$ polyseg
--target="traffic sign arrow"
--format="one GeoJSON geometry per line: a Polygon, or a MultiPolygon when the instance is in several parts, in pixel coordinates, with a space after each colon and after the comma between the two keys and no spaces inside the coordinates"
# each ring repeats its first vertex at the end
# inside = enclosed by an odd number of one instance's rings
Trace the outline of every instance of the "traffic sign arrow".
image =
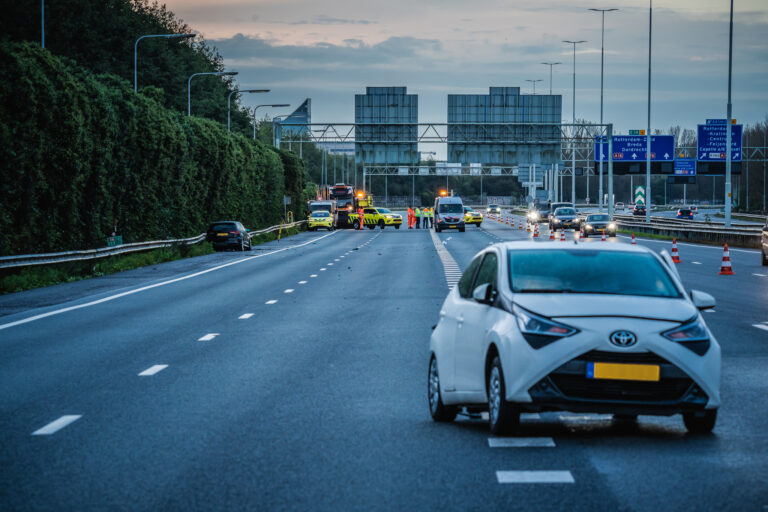
{"type": "Polygon", "coordinates": [[[667,153],[665,153],[664,156],[665,160],[669,158],[669,154],[667,153]]]}
{"type": "Polygon", "coordinates": [[[633,159],[636,159],[637,158],[637,154],[635,153],[633,153],[632,156],[633,159]]]}

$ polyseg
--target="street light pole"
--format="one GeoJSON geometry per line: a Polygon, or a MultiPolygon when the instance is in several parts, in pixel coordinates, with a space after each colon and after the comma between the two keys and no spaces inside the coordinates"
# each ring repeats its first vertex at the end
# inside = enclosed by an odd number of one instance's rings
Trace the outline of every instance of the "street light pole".
{"type": "Polygon", "coordinates": [[[554,65],[559,65],[563,63],[559,62],[555,62],[551,63],[547,62],[543,62],[542,64],[550,66],[550,95],[552,95],[552,70],[554,65]]]}
{"type": "Polygon", "coordinates": [[[732,187],[731,181],[732,179],[731,170],[732,156],[732,105],[731,101],[732,71],[733,22],[733,0],[731,0],[730,5],[729,53],[728,70],[728,86],[726,139],[726,162],[725,185],[725,227],[731,227],[732,187]]]}
{"type": "Polygon", "coordinates": [[[645,194],[646,216],[646,223],[651,223],[651,73],[652,51],[652,0],[649,0],[649,43],[648,78],[648,94],[647,117],[646,146],[646,187],[645,194]]]}
{"type": "Polygon", "coordinates": [[[572,201],[575,207],[576,202],[575,191],[575,136],[576,132],[575,119],[575,87],[576,81],[575,77],[576,75],[575,71],[576,59],[576,44],[588,42],[584,40],[574,41],[563,40],[564,43],[573,44],[573,107],[572,122],[573,124],[572,129],[573,133],[571,142],[572,162],[572,181],[571,185],[572,201]]]}
{"type": "MultiPolygon", "coordinates": [[[[134,92],[137,92],[137,50],[138,44],[142,39],[147,38],[181,38],[186,39],[195,37],[195,34],[152,34],[150,35],[145,35],[141,36],[135,41],[134,48],[134,92]]],[[[44,46],[44,36],[43,38],[43,48],[44,46]]]]}
{"type": "Polygon", "coordinates": [[[256,110],[261,107],[268,107],[275,108],[290,107],[290,104],[261,104],[263,105],[258,105],[254,107],[253,112],[253,139],[256,140],[256,110]]]}
{"type": "Polygon", "coordinates": [[[228,95],[227,108],[227,126],[228,132],[231,131],[231,98],[233,94],[238,93],[267,93],[271,91],[268,89],[251,89],[247,90],[240,91],[236,90],[231,91],[228,95]]]}
{"type": "Polygon", "coordinates": [[[45,29],[44,25],[45,19],[45,0],[41,0],[41,47],[45,49],[45,29]]]}
{"type": "Polygon", "coordinates": [[[538,79],[532,80],[528,79],[524,81],[533,83],[533,95],[537,94],[536,93],[535,90],[536,86],[536,82],[540,82],[544,80],[540,79],[538,79]]]}
{"type": "MultiPolygon", "coordinates": [[[[589,8],[590,11],[600,12],[602,16],[601,49],[601,82],[600,105],[600,124],[603,125],[603,98],[604,76],[604,27],[605,13],[615,11],[619,10],[615,8],[607,9],[603,9],[589,8]]],[[[599,168],[599,196],[598,200],[599,206],[599,210],[602,214],[603,208],[603,150],[602,152],[603,145],[601,145],[601,150],[599,168]]]]}
{"type": "Polygon", "coordinates": [[[190,76],[188,80],[188,116],[191,116],[191,81],[194,77],[204,75],[227,76],[234,76],[238,74],[238,72],[201,72],[199,73],[195,73],[190,76]]]}

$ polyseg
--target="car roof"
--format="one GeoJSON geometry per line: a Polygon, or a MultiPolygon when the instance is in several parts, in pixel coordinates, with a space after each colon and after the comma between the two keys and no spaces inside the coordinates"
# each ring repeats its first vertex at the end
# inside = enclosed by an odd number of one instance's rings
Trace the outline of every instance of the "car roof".
{"type": "Polygon", "coordinates": [[[457,203],[461,204],[462,202],[461,198],[456,196],[451,196],[453,197],[439,197],[437,198],[438,202],[453,203],[457,203]]]}
{"type": "Polygon", "coordinates": [[[547,241],[543,242],[523,241],[512,241],[494,244],[488,247],[498,247],[502,249],[513,250],[579,250],[592,251],[596,250],[618,252],[652,253],[653,251],[645,246],[620,243],[605,244],[583,243],[571,243],[553,242],[547,241]]]}

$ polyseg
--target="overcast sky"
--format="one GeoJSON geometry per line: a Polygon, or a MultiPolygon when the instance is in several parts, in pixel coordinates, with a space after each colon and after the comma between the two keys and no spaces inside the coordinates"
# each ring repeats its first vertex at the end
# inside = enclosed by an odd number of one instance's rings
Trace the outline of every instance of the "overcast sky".
{"type": "MultiPolygon", "coordinates": [[[[626,0],[601,1],[533,0],[471,2],[464,0],[326,0],[321,2],[304,0],[166,0],[168,7],[219,50],[229,69],[239,71],[240,88],[269,87],[273,93],[243,98],[249,104],[272,102],[296,105],[311,96],[313,122],[352,122],[354,118],[354,95],[373,85],[404,85],[420,99],[419,122],[446,122],[447,93],[487,93],[489,86],[519,86],[525,94],[533,92],[527,79],[542,79],[536,93],[549,91],[549,68],[540,62],[563,62],[554,68],[553,93],[563,95],[563,118],[571,119],[573,58],[572,47],[561,40],[588,40],[576,52],[576,117],[599,120],[601,15],[586,8],[620,8],[618,12],[606,13],[604,119],[621,131],[646,127],[648,46],[648,1],[626,0]]],[[[728,0],[658,0],[654,2],[653,35],[652,127],[664,129],[677,124],[693,128],[707,118],[726,117],[728,48],[728,0]]],[[[733,99],[734,117],[745,124],[764,120],[768,111],[768,0],[737,0],[734,21],[733,99]]]]}

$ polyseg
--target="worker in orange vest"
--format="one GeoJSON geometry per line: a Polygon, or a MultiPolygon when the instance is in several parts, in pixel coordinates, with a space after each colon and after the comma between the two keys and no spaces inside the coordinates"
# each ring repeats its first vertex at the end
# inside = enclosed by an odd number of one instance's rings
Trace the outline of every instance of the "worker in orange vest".
{"type": "Polygon", "coordinates": [[[359,221],[359,225],[361,230],[364,228],[364,212],[363,210],[360,206],[357,211],[357,213],[359,221]]]}
{"type": "Polygon", "coordinates": [[[414,214],[413,210],[410,206],[407,211],[408,230],[413,228],[413,224],[414,214]]]}

